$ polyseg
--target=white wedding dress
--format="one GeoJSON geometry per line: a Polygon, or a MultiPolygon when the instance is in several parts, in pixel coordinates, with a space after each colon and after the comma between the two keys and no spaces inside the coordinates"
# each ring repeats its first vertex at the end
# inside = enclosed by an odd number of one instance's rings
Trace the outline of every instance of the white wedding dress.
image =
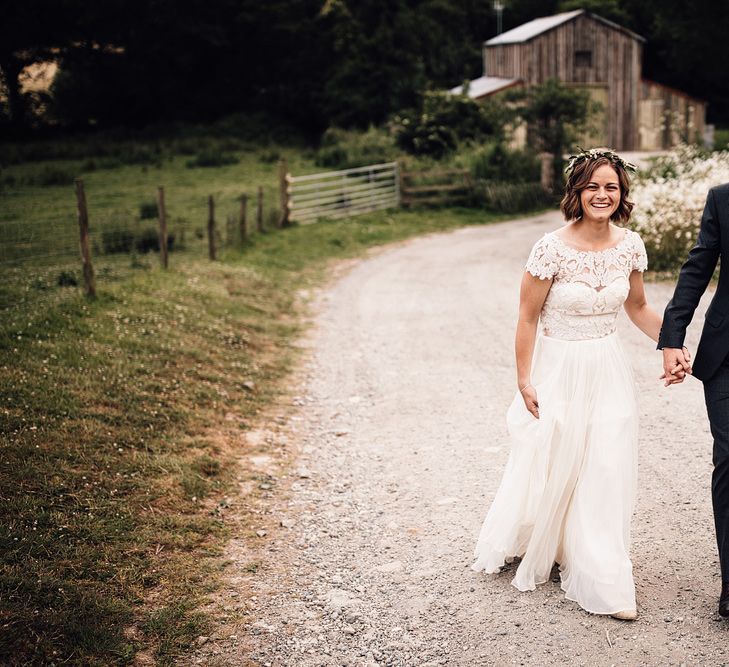
{"type": "Polygon", "coordinates": [[[638,234],[627,229],[618,246],[602,251],[580,251],[569,246],[555,233],[545,234],[533,247],[525,269],[540,279],[554,279],[540,315],[541,334],[536,341],[531,378],[539,400],[540,420],[531,416],[518,392],[508,410],[507,421],[512,447],[502,481],[485,520],[476,547],[473,569],[493,574],[514,557],[522,557],[512,582],[520,591],[533,590],[536,585],[547,581],[554,563],[559,563],[562,587],[568,597],[590,612],[603,615],[636,608],[630,556],[630,524],[636,489],[637,445],[637,407],[633,376],[616,331],[616,318],[629,292],[630,273],[647,269],[646,250],[638,234]]]}

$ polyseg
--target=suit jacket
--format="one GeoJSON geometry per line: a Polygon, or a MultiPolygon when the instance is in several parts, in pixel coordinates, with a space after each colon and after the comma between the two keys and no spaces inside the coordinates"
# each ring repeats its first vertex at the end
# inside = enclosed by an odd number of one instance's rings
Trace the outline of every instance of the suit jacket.
{"type": "Polygon", "coordinates": [[[706,314],[704,326],[693,364],[693,375],[704,382],[712,377],[729,353],[729,276],[729,228],[729,183],[712,188],[708,193],[697,240],[681,270],[673,296],[666,308],[657,348],[679,348],[683,345],[687,327],[691,321],[695,310],[716,268],[718,258],[722,258],[722,266],[727,265],[727,272],[720,271],[717,289],[706,314]]]}

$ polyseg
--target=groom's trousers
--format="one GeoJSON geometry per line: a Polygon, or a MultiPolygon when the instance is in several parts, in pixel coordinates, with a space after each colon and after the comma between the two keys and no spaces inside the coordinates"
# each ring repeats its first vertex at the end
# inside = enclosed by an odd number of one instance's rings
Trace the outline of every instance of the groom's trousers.
{"type": "Polygon", "coordinates": [[[704,392],[709,420],[714,441],[713,454],[712,498],[716,533],[721,567],[722,581],[729,582],[729,356],[714,375],[704,383],[704,392]]]}

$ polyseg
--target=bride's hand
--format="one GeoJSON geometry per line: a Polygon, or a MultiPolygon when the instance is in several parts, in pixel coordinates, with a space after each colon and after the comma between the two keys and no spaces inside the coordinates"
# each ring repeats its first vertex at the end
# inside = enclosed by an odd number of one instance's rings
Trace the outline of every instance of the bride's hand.
{"type": "Polygon", "coordinates": [[[521,394],[527,409],[536,419],[539,419],[539,408],[536,390],[531,384],[529,384],[521,390],[521,394]]]}
{"type": "Polygon", "coordinates": [[[680,350],[677,348],[664,348],[663,354],[664,362],[664,370],[659,379],[663,380],[666,387],[675,384],[679,384],[683,382],[687,374],[692,374],[691,361],[691,354],[684,345],[680,350]]]}

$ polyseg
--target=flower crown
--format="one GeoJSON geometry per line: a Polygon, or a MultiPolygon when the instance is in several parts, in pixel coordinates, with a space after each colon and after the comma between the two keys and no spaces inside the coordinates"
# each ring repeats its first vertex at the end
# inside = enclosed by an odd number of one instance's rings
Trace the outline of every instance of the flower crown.
{"type": "Polygon", "coordinates": [[[569,157],[568,163],[564,171],[567,176],[571,174],[578,163],[583,160],[593,160],[602,157],[606,158],[614,164],[618,164],[628,171],[633,172],[637,171],[637,166],[626,161],[613,151],[609,149],[593,149],[585,150],[578,146],[580,152],[569,157]]]}

